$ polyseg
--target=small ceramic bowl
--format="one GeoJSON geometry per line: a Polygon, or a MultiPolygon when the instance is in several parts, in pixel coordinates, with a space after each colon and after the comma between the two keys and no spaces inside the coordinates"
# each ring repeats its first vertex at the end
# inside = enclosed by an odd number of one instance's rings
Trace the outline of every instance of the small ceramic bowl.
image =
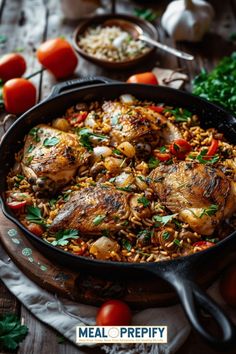
{"type": "Polygon", "coordinates": [[[158,34],[156,28],[150,23],[137,17],[128,15],[114,14],[116,15],[110,14],[106,15],[99,15],[92,17],[87,20],[83,21],[76,29],[74,33],[74,37],[73,44],[76,51],[82,56],[88,60],[100,66],[113,69],[123,69],[134,66],[139,63],[143,61],[149,57],[154,53],[155,49],[154,47],[150,47],[150,49],[145,53],[128,60],[120,61],[119,62],[100,59],[85,52],[79,45],[79,37],[83,35],[89,27],[99,25],[103,25],[107,21],[118,19],[121,20],[128,21],[132,24],[139,26],[143,31],[144,35],[156,40],[158,39],[158,34]]]}

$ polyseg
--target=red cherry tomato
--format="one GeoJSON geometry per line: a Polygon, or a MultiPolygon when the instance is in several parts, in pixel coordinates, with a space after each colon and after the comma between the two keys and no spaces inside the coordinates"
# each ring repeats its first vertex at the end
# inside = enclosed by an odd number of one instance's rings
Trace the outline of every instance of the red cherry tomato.
{"type": "Polygon", "coordinates": [[[236,307],[236,265],[232,265],[225,273],[222,278],[220,282],[220,291],[226,303],[231,306],[236,307]]]}
{"type": "Polygon", "coordinates": [[[148,108],[158,113],[162,113],[164,109],[164,107],[160,106],[148,106],[148,108]]]}
{"type": "Polygon", "coordinates": [[[0,79],[4,82],[5,82],[11,79],[21,77],[24,73],[26,69],[26,64],[25,60],[22,55],[21,55],[17,53],[12,53],[4,55],[0,59],[0,79]]]}
{"type": "Polygon", "coordinates": [[[210,146],[205,156],[210,157],[214,155],[215,155],[215,154],[217,150],[219,145],[219,141],[213,138],[210,146]]]}
{"type": "Polygon", "coordinates": [[[154,152],[154,156],[162,162],[164,162],[170,160],[171,156],[170,153],[163,153],[155,151],[154,152]]]}
{"type": "Polygon", "coordinates": [[[34,85],[29,81],[23,78],[15,78],[17,79],[12,79],[6,82],[3,87],[3,98],[5,107],[7,112],[15,114],[20,114],[26,111],[30,108],[36,104],[36,89],[34,85]]]}
{"type": "Polygon", "coordinates": [[[30,232],[31,232],[37,236],[41,236],[42,235],[44,231],[42,227],[38,224],[34,223],[30,223],[27,227],[30,232]]]}
{"type": "Polygon", "coordinates": [[[158,81],[155,75],[151,72],[144,72],[146,73],[135,74],[128,78],[127,82],[130,83],[150,84],[151,85],[158,85],[158,81]]]}
{"type": "Polygon", "coordinates": [[[77,126],[87,118],[88,112],[84,111],[84,112],[77,113],[72,115],[73,116],[68,117],[67,119],[71,125],[76,126],[77,126]]]}
{"type": "Polygon", "coordinates": [[[178,158],[180,159],[184,159],[188,152],[190,152],[192,148],[190,144],[184,139],[177,139],[173,141],[173,142],[170,146],[170,152],[178,158]]]}
{"type": "Polygon", "coordinates": [[[102,305],[98,311],[96,319],[96,324],[102,326],[125,326],[130,324],[131,322],[132,316],[131,311],[127,304],[119,300],[111,300],[106,302],[102,305]]]}
{"type": "Polygon", "coordinates": [[[65,39],[61,38],[54,38],[56,39],[51,39],[41,44],[37,51],[37,57],[40,63],[47,69],[52,72],[53,75],[58,79],[66,78],[72,75],[78,63],[77,57],[71,45],[65,39]]]}
{"type": "Polygon", "coordinates": [[[10,209],[14,210],[18,210],[25,206],[26,204],[26,200],[24,201],[16,201],[6,202],[6,203],[10,209]]]}
{"type": "Polygon", "coordinates": [[[195,251],[199,252],[197,251],[202,251],[207,249],[213,246],[215,246],[215,243],[208,241],[197,241],[199,242],[195,242],[193,245],[194,248],[197,248],[197,250],[195,251]]]}

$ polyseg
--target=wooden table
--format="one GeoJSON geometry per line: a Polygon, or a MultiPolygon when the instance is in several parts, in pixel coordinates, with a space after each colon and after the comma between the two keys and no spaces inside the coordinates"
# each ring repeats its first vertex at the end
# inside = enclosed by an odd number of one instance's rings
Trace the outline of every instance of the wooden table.
{"type": "MultiPolygon", "coordinates": [[[[0,34],[6,36],[6,43],[0,43],[0,55],[17,50],[22,52],[27,61],[28,67],[26,75],[39,70],[40,66],[35,57],[35,50],[42,41],[48,38],[59,36],[64,36],[68,39],[72,39],[72,33],[78,22],[62,20],[60,10],[59,1],[53,0],[0,0],[0,34]]],[[[159,51],[156,54],[155,61],[143,64],[138,68],[124,72],[107,71],[81,59],[76,73],[76,77],[84,77],[88,75],[102,75],[117,79],[124,80],[132,73],[146,71],[152,68],[155,62],[163,68],[181,69],[189,75],[190,81],[184,88],[191,90],[191,80],[199,71],[203,67],[210,69],[217,63],[222,56],[230,54],[236,47],[236,42],[229,41],[229,35],[236,30],[236,0],[212,1],[215,11],[215,18],[210,32],[200,44],[177,44],[178,48],[194,54],[195,58],[193,62],[183,61],[159,51]]],[[[29,334],[18,350],[18,354],[56,353],[60,354],[89,353],[100,353],[100,349],[92,350],[79,350],[70,343],[59,344],[56,332],[38,321],[11,295],[4,285],[0,281],[0,313],[13,312],[24,318],[29,330],[29,334]]],[[[197,354],[201,353],[214,354],[213,350],[209,349],[196,334],[192,333],[188,340],[177,354],[197,354]]],[[[33,78],[38,90],[38,101],[46,97],[55,81],[49,73],[45,72],[33,78]]],[[[132,14],[135,7],[141,6],[142,2],[119,0],[117,8],[118,12],[128,12],[132,14]]],[[[161,14],[167,5],[167,1],[160,0],[155,2],[143,1],[146,7],[152,7],[161,14]]],[[[171,38],[167,38],[163,31],[159,29],[160,40],[172,46],[177,46],[171,38]]]]}

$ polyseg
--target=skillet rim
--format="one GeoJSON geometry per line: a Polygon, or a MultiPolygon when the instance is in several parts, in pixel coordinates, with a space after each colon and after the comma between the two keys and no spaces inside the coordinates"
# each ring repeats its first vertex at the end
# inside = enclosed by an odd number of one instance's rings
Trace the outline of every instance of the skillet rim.
{"type": "MultiPolygon", "coordinates": [[[[106,260],[99,260],[73,254],[56,247],[47,242],[30,232],[8,209],[3,196],[5,191],[0,191],[0,203],[2,207],[3,214],[16,225],[20,228],[23,233],[25,233],[29,240],[33,238],[34,243],[40,243],[42,247],[47,246],[52,252],[60,254],[68,258],[79,260],[81,264],[85,264],[91,266],[100,266],[109,264],[113,268],[124,268],[128,266],[133,269],[141,269],[154,266],[160,268],[171,266],[178,266],[183,263],[194,263],[198,258],[203,256],[208,253],[209,255],[218,252],[219,248],[221,248],[232,241],[233,237],[236,236],[236,230],[226,237],[215,244],[215,246],[191,255],[183,256],[170,260],[166,260],[155,262],[146,262],[142,263],[128,262],[122,262],[106,260]]],[[[131,84],[120,82],[114,82],[94,84],[90,84],[86,85],[86,80],[85,85],[78,88],[67,88],[67,91],[55,94],[55,96],[52,94],[42,101],[38,103],[19,117],[10,127],[4,135],[0,143],[0,162],[1,160],[1,150],[4,145],[6,138],[14,132],[17,127],[17,125],[40,107],[53,101],[59,100],[61,96],[66,96],[76,92],[91,88],[110,86],[114,87],[117,86],[123,86],[127,87],[131,86],[141,87],[144,89],[147,87],[154,89],[153,85],[139,84],[131,84]]],[[[193,98],[197,101],[202,102],[210,108],[213,108],[225,116],[227,116],[236,121],[236,118],[228,111],[214,103],[210,102],[203,98],[182,90],[160,86],[155,87],[156,91],[165,91],[173,94],[177,92],[187,98],[189,97],[193,98]]]]}

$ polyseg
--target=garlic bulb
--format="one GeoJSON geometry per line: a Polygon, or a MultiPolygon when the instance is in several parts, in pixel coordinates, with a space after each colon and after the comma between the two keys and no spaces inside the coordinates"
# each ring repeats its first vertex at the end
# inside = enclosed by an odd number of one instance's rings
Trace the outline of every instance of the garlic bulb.
{"type": "Polygon", "coordinates": [[[167,8],[162,17],[161,23],[163,27],[172,38],[178,41],[191,41],[195,42],[200,41],[209,28],[213,17],[214,13],[213,7],[208,3],[202,0],[177,0],[170,3],[167,8]]]}

